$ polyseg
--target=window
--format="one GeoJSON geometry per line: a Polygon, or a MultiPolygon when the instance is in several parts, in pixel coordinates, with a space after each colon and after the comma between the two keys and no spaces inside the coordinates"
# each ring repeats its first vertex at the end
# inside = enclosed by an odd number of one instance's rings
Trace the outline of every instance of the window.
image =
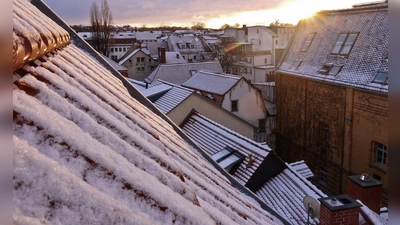
{"type": "Polygon", "coordinates": [[[232,100],[231,103],[231,111],[233,112],[238,111],[238,100],[232,100]]]}
{"type": "Polygon", "coordinates": [[[291,68],[293,70],[297,70],[302,63],[302,61],[298,61],[296,60],[293,64],[291,68]]]}
{"type": "Polygon", "coordinates": [[[327,63],[323,65],[321,69],[318,70],[318,73],[321,74],[326,75],[330,75],[334,76],[338,74],[341,70],[343,66],[344,65],[333,65],[333,63],[327,63]]]}
{"type": "Polygon", "coordinates": [[[196,70],[190,70],[191,76],[194,76],[196,74],[196,70]]]}
{"type": "Polygon", "coordinates": [[[264,61],[266,65],[268,62],[267,58],[266,57],[264,61]]]}
{"type": "Polygon", "coordinates": [[[145,70],[145,68],[143,67],[141,67],[141,71],[144,72],[145,70]]]}
{"type": "Polygon", "coordinates": [[[151,58],[149,58],[149,62],[151,62],[151,58]]]}
{"type": "Polygon", "coordinates": [[[327,175],[328,175],[326,170],[324,168],[320,168],[320,176],[319,178],[320,182],[324,183],[325,185],[327,182],[327,175]]]}
{"type": "Polygon", "coordinates": [[[378,71],[378,72],[373,81],[373,82],[383,84],[387,84],[388,80],[388,71],[378,71]]]}
{"type": "Polygon", "coordinates": [[[122,48],[120,46],[119,51],[120,52],[122,52],[122,48]]]}
{"type": "Polygon", "coordinates": [[[126,51],[126,47],[124,47],[123,49],[124,53],[126,51]]]}
{"type": "Polygon", "coordinates": [[[335,65],[330,68],[332,69],[330,69],[328,74],[331,75],[335,76],[336,75],[339,73],[342,68],[342,66],[335,65]]]}
{"type": "Polygon", "coordinates": [[[135,58],[137,59],[137,63],[140,63],[140,58],[135,58]]]}
{"type": "Polygon", "coordinates": [[[328,124],[321,122],[320,123],[320,139],[323,141],[329,141],[330,139],[330,126],[328,124]]]}
{"type": "Polygon", "coordinates": [[[341,33],[333,49],[331,54],[348,55],[350,52],[353,46],[358,35],[358,33],[341,33]]]}
{"type": "Polygon", "coordinates": [[[196,60],[196,56],[193,56],[193,59],[196,60]]]}
{"type": "Polygon", "coordinates": [[[316,33],[309,33],[301,49],[301,51],[306,52],[309,48],[313,40],[313,37],[314,39],[316,33]]]}
{"type": "Polygon", "coordinates": [[[216,161],[219,165],[231,174],[233,174],[244,160],[246,158],[242,154],[227,146],[225,148],[211,156],[212,159],[216,161]]]}
{"type": "Polygon", "coordinates": [[[386,166],[386,165],[387,147],[384,145],[380,143],[375,143],[375,162],[381,165],[386,166]]]}
{"type": "Polygon", "coordinates": [[[144,59],[146,58],[142,57],[141,58],[141,62],[144,62],[144,59]]]}
{"type": "Polygon", "coordinates": [[[192,43],[191,48],[192,49],[194,49],[194,45],[192,43]]]}
{"type": "Polygon", "coordinates": [[[114,49],[112,48],[110,48],[110,50],[112,53],[114,49]]]}
{"type": "Polygon", "coordinates": [[[275,44],[278,45],[278,40],[275,40],[275,44]]]}
{"type": "Polygon", "coordinates": [[[249,69],[249,73],[252,74],[252,69],[249,69]]]}
{"type": "Polygon", "coordinates": [[[266,130],[266,120],[264,119],[259,119],[258,122],[259,131],[260,133],[264,133],[266,130]]]}

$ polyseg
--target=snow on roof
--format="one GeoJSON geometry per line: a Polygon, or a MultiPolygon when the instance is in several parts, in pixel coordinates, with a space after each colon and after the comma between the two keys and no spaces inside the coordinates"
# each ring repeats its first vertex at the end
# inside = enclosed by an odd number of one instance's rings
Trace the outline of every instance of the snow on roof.
{"type": "Polygon", "coordinates": [[[150,58],[150,54],[149,51],[145,48],[138,48],[134,50],[130,53],[129,54],[129,55],[122,57],[124,58],[120,61],[119,62],[120,66],[121,65],[127,61],[129,59],[140,51],[149,56],[150,58]]]}
{"type": "MultiPolygon", "coordinates": [[[[162,112],[166,114],[168,113],[177,106],[181,103],[195,91],[183,87],[172,84],[169,83],[169,84],[172,88],[168,90],[165,94],[155,101],[154,103],[162,112]]],[[[163,83],[163,84],[167,84],[168,83],[163,83]]]]}
{"type": "Polygon", "coordinates": [[[107,62],[117,70],[120,71],[127,71],[128,69],[124,66],[119,64],[113,60],[106,56],[102,55],[102,56],[106,61],[107,59],[107,62]]]}
{"type": "Polygon", "coordinates": [[[171,64],[182,63],[186,63],[185,59],[182,56],[179,52],[166,52],[166,64],[171,64]]]}
{"type": "MultiPolygon", "coordinates": [[[[186,133],[202,147],[209,155],[213,155],[228,146],[247,156],[252,153],[253,163],[253,167],[247,167],[249,157],[247,157],[233,175],[240,183],[245,184],[251,178],[257,169],[271,150],[267,145],[258,143],[239,134],[215,122],[196,112],[195,111],[182,126],[182,130],[186,133]]],[[[291,164],[286,164],[287,168],[266,182],[256,193],[260,198],[270,205],[274,205],[279,211],[281,215],[285,215],[288,220],[295,224],[304,224],[307,220],[307,214],[303,207],[303,198],[307,195],[317,198],[326,197],[324,193],[317,188],[296,170],[307,167],[302,161],[291,164]]]]}
{"type": "MultiPolygon", "coordinates": [[[[317,199],[323,197],[327,197],[325,194],[309,181],[307,180],[293,168],[288,164],[288,168],[265,183],[256,193],[256,194],[268,204],[273,206],[280,214],[285,216],[293,225],[302,225],[307,223],[307,213],[304,208],[303,203],[304,196],[311,196],[317,199]]],[[[318,222],[317,218],[313,221],[318,222]]]]}
{"type": "MultiPolygon", "coordinates": [[[[14,82],[17,88],[13,90],[13,188],[13,222],[24,221],[28,223],[69,224],[265,224],[279,224],[286,223],[262,209],[256,201],[246,196],[233,187],[227,178],[196,152],[175,132],[171,126],[131,96],[120,80],[99,64],[74,44],[58,48],[46,55],[39,55],[40,60],[25,62],[22,69],[17,71],[19,79],[14,82]]],[[[37,10],[30,2],[23,0],[14,0],[14,11],[23,10],[32,17],[26,27],[28,33],[18,33],[19,38],[27,37],[35,32],[41,32],[31,25],[48,18],[37,10]]],[[[14,14],[14,25],[18,23],[19,18],[14,14]]],[[[14,53],[14,59],[24,52],[14,53]]],[[[55,37],[61,42],[62,38],[55,37]]]]}
{"type": "Polygon", "coordinates": [[[155,95],[165,93],[172,88],[172,86],[165,84],[160,84],[148,88],[141,91],[142,94],[148,98],[155,95]]]}
{"type": "Polygon", "coordinates": [[[339,10],[322,11],[311,18],[304,19],[299,22],[296,28],[294,35],[278,68],[278,72],[285,73],[307,78],[326,82],[384,93],[388,93],[388,85],[377,84],[372,83],[379,70],[388,71],[388,3],[381,3],[379,6],[375,5],[370,7],[339,10]],[[339,34],[353,32],[358,34],[349,55],[331,55],[332,50],[338,40],[339,34]],[[319,74],[318,72],[326,63],[331,63],[342,67],[337,75],[329,75],[319,74]],[[301,51],[307,37],[311,33],[316,33],[307,51],[301,51]],[[301,63],[296,70],[294,64],[300,60],[301,63]]]}
{"type": "Polygon", "coordinates": [[[157,40],[157,37],[160,35],[157,33],[153,33],[148,31],[145,31],[141,32],[135,32],[136,38],[138,40],[157,40]]]}
{"type": "Polygon", "coordinates": [[[218,61],[213,61],[211,62],[190,63],[176,64],[160,64],[145,80],[146,82],[151,83],[155,82],[159,79],[175,84],[180,85],[186,81],[192,76],[191,71],[197,72],[202,69],[213,71],[217,73],[222,73],[222,67],[218,61]]]}
{"type": "Polygon", "coordinates": [[[224,95],[227,92],[234,86],[235,86],[242,77],[234,75],[226,74],[219,74],[210,71],[200,70],[199,72],[182,84],[182,86],[190,88],[197,90],[200,90],[220,95],[224,95]]]}
{"type": "Polygon", "coordinates": [[[363,204],[360,200],[355,200],[363,206],[360,207],[359,224],[362,225],[366,224],[377,225],[387,225],[388,223],[388,217],[379,215],[370,209],[369,208],[369,207],[363,204]]]}
{"type": "Polygon", "coordinates": [[[313,177],[314,175],[312,171],[311,171],[307,165],[304,160],[299,161],[295,162],[289,164],[292,169],[293,169],[300,174],[305,178],[307,179],[313,177]]]}
{"type": "Polygon", "coordinates": [[[227,146],[241,153],[246,157],[239,167],[233,175],[238,181],[244,185],[250,178],[261,163],[271,150],[267,145],[262,145],[213,121],[198,113],[194,112],[182,126],[182,130],[205,150],[210,156],[215,154],[223,149],[227,146]],[[253,166],[247,167],[249,159],[248,154],[252,154],[253,166]]]}

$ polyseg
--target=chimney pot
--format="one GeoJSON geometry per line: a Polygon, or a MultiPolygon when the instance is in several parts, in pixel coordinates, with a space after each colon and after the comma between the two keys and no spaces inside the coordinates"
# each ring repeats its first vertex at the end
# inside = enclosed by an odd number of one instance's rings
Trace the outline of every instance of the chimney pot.
{"type": "Polygon", "coordinates": [[[364,173],[360,175],[349,176],[347,184],[347,193],[354,198],[359,200],[373,211],[379,214],[380,210],[382,190],[382,183],[375,179],[370,177],[368,174],[364,173]]]}

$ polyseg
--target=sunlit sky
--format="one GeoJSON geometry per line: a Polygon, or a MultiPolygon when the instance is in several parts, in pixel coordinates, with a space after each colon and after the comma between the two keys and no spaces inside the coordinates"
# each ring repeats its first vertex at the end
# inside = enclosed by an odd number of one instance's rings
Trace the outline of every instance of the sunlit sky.
{"type": "MultiPolygon", "coordinates": [[[[355,4],[370,2],[372,0],[246,0],[150,0],[107,0],[113,15],[115,25],[124,25],[128,24],[132,26],[143,27],[141,26],[151,27],[163,25],[172,26],[191,26],[195,23],[200,22],[205,23],[206,27],[211,28],[219,28],[224,24],[234,25],[236,23],[249,26],[256,25],[268,25],[276,19],[283,23],[297,24],[298,20],[304,17],[310,16],[315,12],[320,10],[350,8],[355,4]]],[[[63,19],[70,25],[89,25],[90,21],[90,7],[94,1],[100,4],[101,0],[42,0],[47,4],[63,19]]]]}

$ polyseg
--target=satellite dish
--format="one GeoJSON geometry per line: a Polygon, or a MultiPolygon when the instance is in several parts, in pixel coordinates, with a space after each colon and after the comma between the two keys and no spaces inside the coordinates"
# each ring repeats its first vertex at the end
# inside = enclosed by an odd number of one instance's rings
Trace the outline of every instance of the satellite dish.
{"type": "MultiPolygon", "coordinates": [[[[314,198],[310,196],[305,196],[303,200],[303,204],[306,211],[307,212],[309,217],[314,218],[319,218],[320,214],[320,205],[318,201],[314,198]]],[[[308,223],[309,225],[309,220],[308,223]]]]}

